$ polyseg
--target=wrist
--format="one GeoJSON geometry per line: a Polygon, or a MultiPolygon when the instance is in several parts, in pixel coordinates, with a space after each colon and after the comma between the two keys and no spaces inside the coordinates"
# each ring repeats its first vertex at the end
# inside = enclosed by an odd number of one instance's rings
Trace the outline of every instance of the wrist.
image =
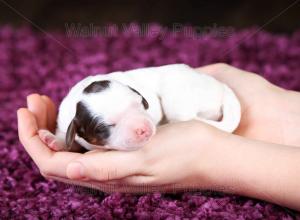
{"type": "Polygon", "coordinates": [[[245,138],[232,134],[220,131],[212,140],[205,153],[201,158],[205,157],[205,164],[201,163],[202,166],[198,170],[202,177],[201,189],[210,190],[243,195],[247,195],[249,191],[253,191],[252,186],[252,180],[256,178],[256,170],[259,169],[256,164],[252,164],[255,157],[253,151],[248,148],[247,140],[245,138]]]}
{"type": "Polygon", "coordinates": [[[235,135],[231,135],[221,141],[224,142],[217,147],[213,147],[209,154],[214,155],[215,159],[206,170],[204,174],[206,184],[205,189],[226,192],[260,199],[276,203],[282,205],[300,208],[297,204],[300,198],[296,192],[296,189],[299,189],[299,180],[298,176],[299,170],[299,159],[300,153],[299,148],[295,147],[275,144],[252,140],[235,135]]]}
{"type": "Polygon", "coordinates": [[[229,181],[233,179],[230,175],[232,169],[231,160],[229,157],[234,148],[237,143],[235,135],[220,130],[209,126],[208,130],[203,131],[199,136],[200,150],[198,153],[199,157],[195,164],[196,164],[196,169],[198,183],[197,187],[206,190],[223,191],[232,191],[232,185],[229,181]],[[204,142],[202,137],[206,137],[204,142]],[[227,177],[231,177],[228,181],[227,177]]]}

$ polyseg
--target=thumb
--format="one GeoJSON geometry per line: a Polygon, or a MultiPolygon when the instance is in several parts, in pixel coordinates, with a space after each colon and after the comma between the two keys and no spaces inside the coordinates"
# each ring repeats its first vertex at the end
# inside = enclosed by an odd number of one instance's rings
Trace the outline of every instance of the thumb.
{"type": "Polygon", "coordinates": [[[107,181],[124,178],[133,175],[142,173],[142,161],[140,155],[138,155],[137,151],[128,152],[118,151],[106,151],[106,152],[95,150],[96,151],[89,152],[85,154],[68,164],[66,171],[67,177],[71,179],[89,179],[99,181],[107,181]]]}
{"type": "Polygon", "coordinates": [[[233,80],[237,83],[244,83],[248,84],[248,81],[244,79],[251,79],[254,77],[252,76],[257,76],[257,74],[252,73],[227,64],[225,63],[214,63],[216,64],[212,64],[196,68],[195,69],[196,71],[211,75],[212,76],[218,80],[225,83],[230,84],[228,85],[233,84],[233,80]]]}
{"type": "Polygon", "coordinates": [[[207,74],[213,75],[218,73],[221,72],[225,72],[223,71],[229,68],[233,68],[233,67],[227,64],[223,63],[213,63],[215,64],[211,64],[203,66],[196,68],[194,69],[199,72],[203,72],[207,74]]]}

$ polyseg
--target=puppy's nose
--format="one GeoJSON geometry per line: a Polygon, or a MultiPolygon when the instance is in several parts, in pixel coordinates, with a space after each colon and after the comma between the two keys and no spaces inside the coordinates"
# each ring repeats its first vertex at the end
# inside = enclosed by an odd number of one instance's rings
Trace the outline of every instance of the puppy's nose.
{"type": "Polygon", "coordinates": [[[138,141],[143,141],[147,139],[152,135],[152,131],[149,125],[145,125],[141,126],[137,128],[134,130],[135,134],[136,137],[138,141]]]}
{"type": "Polygon", "coordinates": [[[135,130],[137,136],[142,137],[147,136],[148,133],[146,128],[139,128],[135,130]]]}

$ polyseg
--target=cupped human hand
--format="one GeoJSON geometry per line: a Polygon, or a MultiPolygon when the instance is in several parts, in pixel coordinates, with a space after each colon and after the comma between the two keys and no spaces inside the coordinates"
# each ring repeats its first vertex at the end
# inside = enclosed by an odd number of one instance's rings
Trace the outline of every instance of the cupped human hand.
{"type": "MultiPolygon", "coordinates": [[[[141,192],[171,190],[194,188],[211,188],[214,183],[210,181],[208,171],[218,164],[214,160],[214,155],[222,145],[225,145],[232,135],[200,122],[194,121],[183,122],[167,125],[159,128],[157,133],[146,146],[139,150],[130,152],[114,151],[101,152],[96,150],[83,154],[67,152],[55,152],[50,150],[40,139],[38,135],[38,129],[48,129],[54,132],[56,117],[56,107],[48,97],[35,94],[28,97],[28,108],[22,108],[18,110],[18,117],[19,137],[21,142],[38,167],[43,176],[72,184],[87,186],[110,192],[114,191],[141,192]]],[[[294,104],[297,99],[296,95],[292,94],[271,84],[259,76],[224,64],[214,64],[196,69],[202,72],[210,74],[219,80],[229,85],[237,95],[241,102],[242,110],[241,124],[236,131],[236,134],[255,139],[271,142],[295,145],[299,140],[293,129],[300,123],[299,115],[294,104]]]]}
{"type": "Polygon", "coordinates": [[[300,94],[296,92],[286,90],[272,84],[262,77],[257,74],[242,70],[226,64],[220,63],[197,68],[197,71],[209,74],[232,88],[238,97],[241,103],[242,116],[240,124],[234,133],[249,138],[280,144],[300,146],[300,137],[297,132],[299,130],[300,118],[300,94]]]}
{"type": "Polygon", "coordinates": [[[157,133],[147,145],[138,151],[125,152],[119,151],[90,151],[84,154],[69,152],[56,152],[47,147],[40,139],[38,135],[38,129],[47,129],[53,132],[55,127],[56,112],[56,108],[53,102],[47,97],[34,94],[27,97],[28,108],[22,108],[18,110],[18,119],[19,137],[21,142],[38,167],[42,175],[47,178],[54,179],[72,184],[85,186],[99,189],[103,191],[111,192],[115,191],[126,192],[142,192],[179,190],[190,188],[205,188],[209,185],[205,177],[205,168],[210,164],[207,149],[211,148],[213,144],[213,140],[216,142],[217,137],[228,134],[203,123],[197,121],[181,122],[163,126],[158,129],[157,133]],[[79,164],[83,170],[80,174],[80,169],[79,164]]]}
{"type": "Polygon", "coordinates": [[[107,152],[92,151],[82,155],[71,162],[67,168],[67,176],[71,179],[112,183],[116,188],[124,186],[136,186],[131,191],[151,191],[151,189],[168,190],[197,189],[206,189],[212,185],[208,177],[210,176],[209,171],[214,162],[214,153],[218,146],[225,144],[231,134],[222,131],[198,121],[189,121],[185,122],[181,122],[165,125],[158,128],[157,132],[146,145],[138,150],[125,152],[123,151],[105,151],[107,152]]]}
{"type": "Polygon", "coordinates": [[[48,97],[37,94],[32,94],[27,97],[27,102],[28,108],[21,108],[17,110],[19,139],[22,144],[29,155],[33,160],[37,166],[40,172],[45,178],[54,179],[70,184],[92,187],[105,191],[112,191],[110,185],[103,183],[97,183],[93,184],[78,180],[76,181],[70,180],[66,175],[66,169],[68,164],[81,155],[80,153],[66,152],[57,152],[53,151],[43,143],[38,134],[38,129],[46,129],[54,132],[56,125],[56,107],[52,100],[48,97]]]}

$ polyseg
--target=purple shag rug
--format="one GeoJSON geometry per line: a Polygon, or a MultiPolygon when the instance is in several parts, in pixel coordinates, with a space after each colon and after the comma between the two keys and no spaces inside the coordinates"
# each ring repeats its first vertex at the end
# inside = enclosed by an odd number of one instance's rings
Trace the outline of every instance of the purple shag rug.
{"type": "MultiPolygon", "coordinates": [[[[16,109],[26,105],[26,95],[37,92],[48,95],[58,104],[71,86],[77,81],[90,74],[102,73],[139,67],[181,62],[186,63],[194,67],[217,62],[226,62],[238,67],[258,73],[279,86],[300,91],[300,30],[290,35],[276,35],[264,32],[259,32],[255,34],[256,28],[233,32],[228,36],[215,36],[211,34],[202,35],[197,37],[181,33],[173,34],[169,31],[164,31],[163,36],[155,35],[142,35],[133,30],[86,38],[70,37],[62,33],[54,33],[47,35],[33,31],[28,28],[13,28],[3,25],[0,29],[0,97],[1,102],[0,133],[0,219],[123,219],[234,219],[287,219],[300,218],[300,214],[291,210],[265,202],[243,197],[227,195],[209,192],[189,192],[173,194],[164,194],[158,193],[139,195],[134,195],[117,193],[109,194],[68,185],[44,179],[19,142],[17,132],[16,109]]],[[[149,28],[155,31],[161,29],[159,25],[151,24],[149,28]]]]}

